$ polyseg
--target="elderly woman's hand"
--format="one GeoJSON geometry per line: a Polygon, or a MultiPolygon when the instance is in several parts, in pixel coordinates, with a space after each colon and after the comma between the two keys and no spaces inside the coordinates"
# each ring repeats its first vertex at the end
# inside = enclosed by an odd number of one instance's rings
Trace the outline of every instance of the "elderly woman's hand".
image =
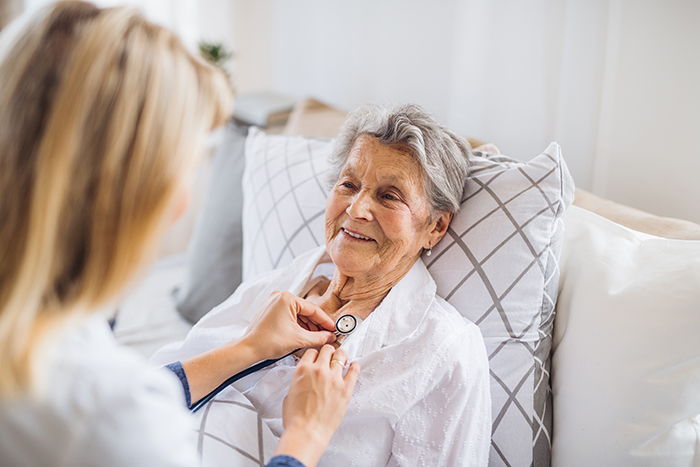
{"type": "Polygon", "coordinates": [[[343,371],[348,358],[342,349],[335,349],[329,345],[324,345],[319,352],[314,349],[307,350],[297,366],[290,389],[283,406],[283,421],[285,430],[277,449],[277,453],[295,457],[309,467],[316,465],[345,414],[360,370],[359,364],[355,361],[351,364],[347,373],[343,377],[343,371]]]}
{"type": "Polygon", "coordinates": [[[318,347],[335,341],[334,323],[322,309],[317,305],[287,292],[273,292],[270,297],[266,306],[249,328],[243,339],[250,346],[255,349],[261,359],[279,358],[296,349],[310,347],[318,347]]]}

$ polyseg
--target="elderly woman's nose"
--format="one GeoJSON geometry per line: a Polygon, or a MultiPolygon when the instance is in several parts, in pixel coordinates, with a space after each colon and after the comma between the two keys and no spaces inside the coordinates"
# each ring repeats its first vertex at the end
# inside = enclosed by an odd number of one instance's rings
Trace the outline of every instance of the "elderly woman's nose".
{"type": "Polygon", "coordinates": [[[371,200],[369,194],[364,192],[359,192],[352,199],[346,210],[346,212],[351,218],[371,220],[372,216],[371,211],[371,200]]]}

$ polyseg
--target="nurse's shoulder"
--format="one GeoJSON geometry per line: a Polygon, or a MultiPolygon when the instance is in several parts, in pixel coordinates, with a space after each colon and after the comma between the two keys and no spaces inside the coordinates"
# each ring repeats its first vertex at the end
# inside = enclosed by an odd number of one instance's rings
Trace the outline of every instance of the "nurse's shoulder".
{"type": "Polygon", "coordinates": [[[193,431],[194,420],[185,408],[181,387],[169,371],[148,365],[136,354],[116,344],[105,321],[97,317],[91,317],[76,325],[69,327],[50,342],[47,351],[51,354],[42,370],[39,395],[32,399],[17,401],[13,407],[4,407],[0,416],[3,431],[13,432],[15,446],[0,446],[0,451],[18,454],[16,462],[8,465],[29,465],[174,466],[197,465],[193,431]],[[33,452],[23,451],[21,446],[52,446],[52,448],[33,452]],[[51,458],[45,457],[50,452],[51,458]]]}

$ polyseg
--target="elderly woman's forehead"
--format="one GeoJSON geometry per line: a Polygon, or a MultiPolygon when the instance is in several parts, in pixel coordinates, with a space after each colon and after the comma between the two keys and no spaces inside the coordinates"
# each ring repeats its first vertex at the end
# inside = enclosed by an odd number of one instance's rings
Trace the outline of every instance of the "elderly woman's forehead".
{"type": "Polygon", "coordinates": [[[341,171],[342,175],[361,176],[369,175],[379,183],[403,186],[407,184],[416,185],[416,188],[422,187],[424,174],[420,165],[409,152],[396,149],[378,142],[379,146],[371,145],[371,147],[359,146],[357,150],[352,151],[341,171]]]}
{"type": "Polygon", "coordinates": [[[388,162],[392,164],[399,164],[411,170],[420,170],[420,164],[415,160],[407,146],[396,144],[385,144],[375,137],[366,135],[362,135],[352,146],[349,156],[346,160],[345,167],[346,168],[370,162],[375,162],[379,161],[388,162]]]}
{"type": "Polygon", "coordinates": [[[353,144],[350,151],[351,154],[359,152],[371,151],[385,153],[400,153],[406,155],[410,155],[410,149],[408,145],[400,143],[393,143],[389,144],[382,141],[377,137],[370,134],[360,134],[353,144]]]}

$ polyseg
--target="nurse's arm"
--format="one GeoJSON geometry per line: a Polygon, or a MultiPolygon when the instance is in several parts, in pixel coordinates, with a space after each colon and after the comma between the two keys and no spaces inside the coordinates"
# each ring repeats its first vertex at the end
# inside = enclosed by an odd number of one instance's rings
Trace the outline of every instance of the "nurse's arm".
{"type": "Polygon", "coordinates": [[[334,323],[321,308],[288,292],[273,292],[265,307],[249,328],[245,336],[240,340],[220,347],[183,362],[182,366],[186,380],[182,382],[185,389],[188,385],[192,404],[204,397],[229,377],[263,360],[279,358],[297,349],[309,347],[319,347],[335,340],[334,323]],[[306,323],[304,328],[300,325],[302,321],[306,323]]]}
{"type": "Polygon", "coordinates": [[[243,339],[236,342],[222,346],[181,363],[184,371],[189,392],[191,403],[195,403],[204,397],[228,378],[262,360],[266,359],[255,345],[251,345],[248,340],[243,339]]]}

